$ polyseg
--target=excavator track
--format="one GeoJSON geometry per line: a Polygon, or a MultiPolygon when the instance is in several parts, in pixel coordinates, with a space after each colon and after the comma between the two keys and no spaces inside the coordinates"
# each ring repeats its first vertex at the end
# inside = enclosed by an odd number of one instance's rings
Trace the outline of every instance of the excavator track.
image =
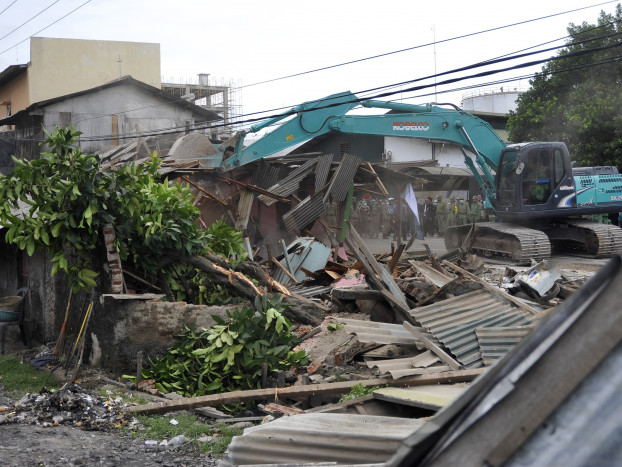
{"type": "Polygon", "coordinates": [[[538,262],[550,257],[551,245],[545,233],[525,227],[504,223],[489,223],[474,223],[476,229],[475,234],[468,237],[473,224],[448,227],[445,236],[445,244],[448,250],[462,247],[464,242],[467,249],[478,252],[484,256],[503,259],[509,259],[518,264],[530,264],[532,259],[538,262]]]}
{"type": "Polygon", "coordinates": [[[622,252],[622,228],[613,225],[598,223],[582,219],[566,219],[562,222],[556,223],[542,230],[544,230],[554,244],[559,244],[567,248],[575,247],[572,249],[596,258],[603,257],[609,257],[622,252]]]}

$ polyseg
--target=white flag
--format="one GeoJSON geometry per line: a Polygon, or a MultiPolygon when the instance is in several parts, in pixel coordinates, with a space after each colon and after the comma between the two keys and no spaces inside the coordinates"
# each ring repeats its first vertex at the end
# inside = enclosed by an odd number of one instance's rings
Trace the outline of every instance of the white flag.
{"type": "Polygon", "coordinates": [[[406,202],[417,219],[417,222],[420,224],[418,209],[418,206],[415,194],[410,183],[409,183],[405,189],[403,194],[403,198],[406,202]]]}

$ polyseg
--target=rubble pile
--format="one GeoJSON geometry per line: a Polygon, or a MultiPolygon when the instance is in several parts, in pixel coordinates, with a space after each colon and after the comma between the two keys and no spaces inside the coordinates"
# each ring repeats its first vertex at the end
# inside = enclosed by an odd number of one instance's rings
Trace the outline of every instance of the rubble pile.
{"type": "Polygon", "coordinates": [[[89,430],[97,430],[108,431],[115,427],[127,424],[123,414],[123,403],[121,399],[108,399],[92,394],[75,384],[67,384],[57,391],[51,391],[44,387],[38,394],[28,394],[16,403],[13,411],[8,410],[6,415],[0,416],[0,424],[7,423],[19,423],[37,425],[48,427],[67,425],[89,430]]]}

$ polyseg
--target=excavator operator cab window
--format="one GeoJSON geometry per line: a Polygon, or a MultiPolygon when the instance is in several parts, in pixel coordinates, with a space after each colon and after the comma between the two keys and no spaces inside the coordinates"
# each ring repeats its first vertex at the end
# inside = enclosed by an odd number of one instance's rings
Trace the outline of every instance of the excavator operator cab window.
{"type": "Polygon", "coordinates": [[[551,194],[552,188],[551,188],[553,176],[550,151],[547,149],[535,149],[528,152],[525,163],[525,167],[522,173],[522,187],[523,205],[543,204],[547,202],[551,194]]]}
{"type": "Polygon", "coordinates": [[[508,150],[503,152],[499,167],[498,184],[498,199],[500,206],[507,207],[515,206],[517,204],[516,197],[518,172],[520,172],[518,161],[519,152],[514,150],[508,150]]]}

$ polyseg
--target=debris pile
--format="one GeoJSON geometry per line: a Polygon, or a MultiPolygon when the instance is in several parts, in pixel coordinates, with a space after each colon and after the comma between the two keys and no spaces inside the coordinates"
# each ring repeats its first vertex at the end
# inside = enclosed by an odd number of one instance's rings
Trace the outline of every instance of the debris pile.
{"type": "Polygon", "coordinates": [[[57,391],[51,391],[44,387],[38,394],[28,394],[16,403],[12,411],[8,409],[6,414],[0,415],[0,424],[7,423],[19,423],[37,425],[48,427],[67,425],[89,430],[98,430],[107,431],[117,426],[127,424],[123,411],[123,402],[120,398],[114,399],[108,399],[92,394],[75,384],[67,384],[57,391]]]}

